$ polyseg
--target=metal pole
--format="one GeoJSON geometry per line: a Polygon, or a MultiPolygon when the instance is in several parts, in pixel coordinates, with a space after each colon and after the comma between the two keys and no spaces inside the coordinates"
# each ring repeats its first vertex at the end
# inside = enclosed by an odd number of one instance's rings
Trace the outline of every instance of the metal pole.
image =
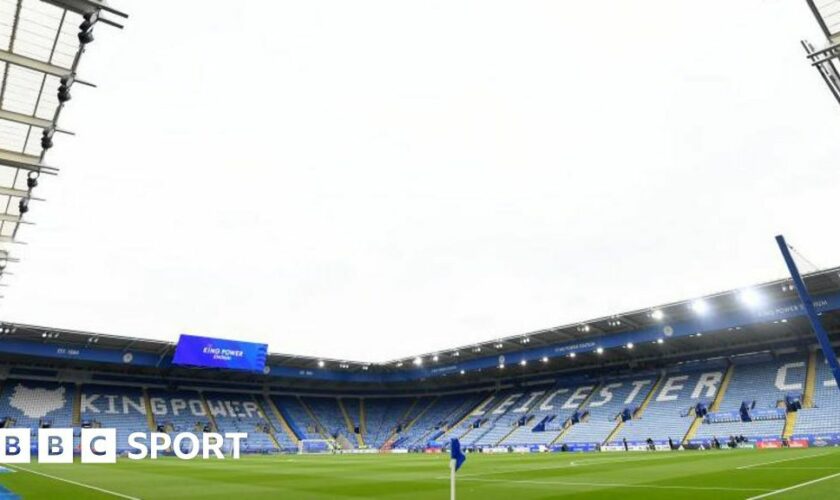
{"type": "Polygon", "coordinates": [[[790,253],[789,248],[783,236],[778,234],[776,240],[792,278],[794,285],[817,338],[834,377],[840,390],[840,363],[837,358],[827,334],[814,307],[813,302],[805,286],[804,282],[790,253]]]}
{"type": "Polygon", "coordinates": [[[450,463],[450,500],[456,500],[456,460],[451,458],[450,463]]]}

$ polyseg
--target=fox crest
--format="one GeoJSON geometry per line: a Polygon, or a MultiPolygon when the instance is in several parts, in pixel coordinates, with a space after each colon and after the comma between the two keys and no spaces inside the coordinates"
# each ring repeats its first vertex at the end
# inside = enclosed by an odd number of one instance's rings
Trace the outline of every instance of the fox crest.
{"type": "Polygon", "coordinates": [[[26,387],[21,384],[17,384],[10,399],[10,406],[19,410],[27,417],[32,418],[41,418],[53,411],[63,408],[66,403],[65,393],[66,391],[65,387],[59,387],[55,389],[33,388],[26,387]]]}

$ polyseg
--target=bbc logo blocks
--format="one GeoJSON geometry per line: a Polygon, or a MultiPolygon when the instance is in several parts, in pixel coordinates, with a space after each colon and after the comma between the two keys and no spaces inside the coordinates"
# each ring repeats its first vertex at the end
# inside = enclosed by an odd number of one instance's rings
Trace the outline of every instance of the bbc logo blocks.
{"type": "MultiPolygon", "coordinates": [[[[74,456],[74,437],[72,428],[45,428],[38,430],[37,439],[37,458],[40,463],[72,463],[74,456]]],[[[81,429],[80,452],[81,461],[87,463],[116,463],[116,429],[95,428],[95,429],[81,429]]],[[[32,458],[32,438],[30,429],[0,429],[0,462],[11,463],[29,463],[32,458]]]]}
{"type": "MultiPolygon", "coordinates": [[[[173,454],[177,458],[188,460],[200,457],[204,459],[225,459],[224,446],[228,443],[227,450],[231,459],[240,459],[240,445],[247,437],[247,433],[204,433],[200,436],[192,433],[178,433],[173,437],[166,433],[156,432],[149,433],[135,432],[128,435],[128,447],[125,451],[128,458],[134,460],[141,460],[147,458],[155,459],[164,454],[173,454]]],[[[74,430],[70,428],[50,428],[38,429],[37,440],[33,444],[31,430],[26,428],[2,428],[0,432],[0,463],[30,463],[34,449],[40,463],[73,463],[75,453],[74,444],[74,430]]],[[[78,453],[82,463],[117,463],[117,441],[116,428],[86,428],[81,430],[78,453]]]]}

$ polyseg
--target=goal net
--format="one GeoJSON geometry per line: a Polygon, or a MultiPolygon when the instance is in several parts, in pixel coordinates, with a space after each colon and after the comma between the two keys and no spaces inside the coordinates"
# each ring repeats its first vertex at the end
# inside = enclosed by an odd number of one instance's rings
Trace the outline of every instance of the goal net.
{"type": "Polygon", "coordinates": [[[299,454],[327,454],[332,453],[334,449],[334,445],[330,440],[320,439],[304,439],[299,441],[299,454]]]}

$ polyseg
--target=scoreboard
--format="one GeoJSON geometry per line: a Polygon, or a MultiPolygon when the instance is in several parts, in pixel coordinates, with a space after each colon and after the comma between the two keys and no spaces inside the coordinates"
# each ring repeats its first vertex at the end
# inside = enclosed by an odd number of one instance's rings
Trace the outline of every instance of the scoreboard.
{"type": "Polygon", "coordinates": [[[177,344],[172,364],[198,367],[215,368],[260,372],[264,370],[267,353],[267,344],[239,341],[181,334],[177,344]]]}

